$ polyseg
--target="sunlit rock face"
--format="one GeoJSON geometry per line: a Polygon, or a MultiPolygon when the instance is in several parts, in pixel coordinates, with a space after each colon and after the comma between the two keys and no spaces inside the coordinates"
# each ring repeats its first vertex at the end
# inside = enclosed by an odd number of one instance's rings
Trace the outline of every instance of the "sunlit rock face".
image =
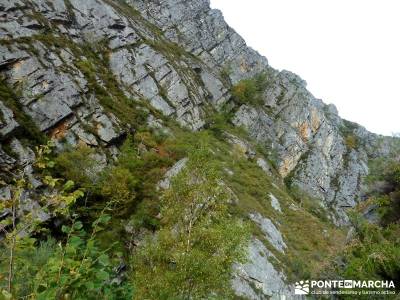
{"type": "MultiPolygon", "coordinates": [[[[392,139],[374,135],[358,125],[342,120],[334,106],[325,104],[308,91],[304,80],[289,71],[278,72],[270,67],[266,58],[247,46],[245,42],[224,20],[221,11],[211,9],[208,0],[70,0],[45,1],[41,0],[0,0],[0,73],[2,85],[6,85],[14,94],[10,99],[0,98],[0,173],[7,172],[23,165],[31,175],[31,166],[35,158],[31,149],[21,143],[24,133],[18,114],[26,114],[40,131],[52,138],[60,150],[66,143],[73,146],[83,143],[111,155],[102,154],[98,164],[107,164],[117,153],[116,147],[127,134],[135,131],[124,112],[137,105],[150,114],[149,120],[158,120],[151,113],[151,109],[191,130],[201,130],[206,125],[208,116],[223,108],[231,109],[233,124],[246,130],[272,160],[272,164],[261,158],[255,158],[253,149],[236,137],[226,137],[234,147],[240,147],[248,159],[256,159],[259,167],[270,176],[275,176],[293,189],[298,189],[314,198],[329,211],[329,217],[338,225],[348,224],[347,210],[362,199],[362,179],[368,172],[369,158],[389,155],[392,139]],[[234,105],[230,92],[232,85],[262,72],[267,75],[262,104],[256,107],[249,104],[234,105]],[[13,149],[17,155],[11,156],[6,149],[13,149]]],[[[263,296],[272,296],[278,290],[287,290],[283,276],[257,254],[264,251],[267,258],[272,255],[254,240],[248,251],[254,262],[240,267],[248,278],[259,277],[263,296]],[[273,281],[263,282],[268,274],[273,281]],[[261,271],[256,268],[264,264],[265,268],[261,271]]],[[[284,237],[280,237],[278,226],[255,212],[252,221],[266,230],[280,251],[285,251],[284,237]]],[[[239,294],[254,298],[247,279],[236,278],[234,283],[239,294]]],[[[274,209],[281,214],[279,202],[273,200],[274,209]]],[[[38,207],[32,202],[30,206],[39,212],[38,207]]],[[[32,185],[39,185],[32,176],[32,185]]],[[[48,216],[38,213],[44,221],[48,216]]]]}
{"type": "MultiPolygon", "coordinates": [[[[389,143],[354,124],[350,125],[339,117],[333,105],[326,105],[307,90],[305,81],[289,71],[278,72],[269,67],[266,59],[247,46],[242,38],[227,25],[220,11],[210,9],[208,1],[138,1],[129,0],[124,7],[112,1],[91,0],[87,1],[54,1],[51,5],[45,1],[2,1],[3,21],[0,34],[5,41],[0,47],[0,63],[2,75],[10,86],[18,86],[21,91],[19,101],[25,111],[43,132],[50,131],[74,144],[83,141],[89,145],[110,144],[125,133],[118,119],[112,112],[105,111],[99,97],[92,91],[88,76],[82,68],[82,62],[88,59],[85,54],[74,51],[74,45],[101,43],[103,57],[108,61],[108,70],[126,96],[132,99],[142,99],[165,115],[175,119],[182,125],[197,131],[204,126],[209,105],[217,110],[231,100],[229,90],[232,84],[265,71],[269,78],[264,96],[264,104],[261,108],[244,105],[236,109],[233,120],[234,124],[245,127],[250,135],[276,154],[278,172],[291,184],[324,201],[323,205],[335,209],[334,221],[346,224],[344,209],[355,205],[360,200],[361,180],[368,172],[367,161],[370,156],[387,153],[389,143]],[[358,139],[357,147],[347,147],[346,140],[349,134],[358,139]],[[55,48],[50,39],[67,39],[65,47],[55,48]],[[44,39],[43,34],[51,30],[50,38],[44,39]],[[34,17],[33,11],[42,17],[34,17]],[[187,51],[179,50],[177,44],[187,51]],[[87,131],[88,126],[95,130],[87,131]]],[[[18,121],[13,119],[5,103],[0,107],[4,116],[0,133],[5,136],[18,127],[18,121]]],[[[106,85],[98,75],[96,79],[101,87],[106,85]]],[[[4,161],[11,161],[4,156],[4,161]]]]}
{"type": "Polygon", "coordinates": [[[268,86],[264,95],[264,107],[256,108],[244,105],[236,111],[233,121],[236,125],[245,127],[253,137],[277,153],[278,171],[282,177],[290,177],[290,183],[298,187],[319,199],[324,200],[323,206],[332,207],[335,212],[332,217],[339,225],[347,222],[345,210],[360,200],[361,180],[368,172],[367,163],[368,157],[386,152],[388,148],[379,137],[356,125],[350,126],[339,117],[336,108],[332,105],[327,105],[315,97],[307,90],[305,81],[295,74],[287,71],[278,72],[269,67],[266,59],[247,46],[242,38],[226,24],[220,11],[210,9],[209,1],[182,1],[178,0],[158,1],[138,1],[130,0],[129,3],[140,11],[145,18],[162,29],[166,37],[182,46],[188,51],[200,58],[206,64],[213,69],[228,70],[231,84],[265,71],[269,76],[268,86]],[[357,136],[360,142],[355,149],[348,149],[345,141],[348,134],[357,136]]]}

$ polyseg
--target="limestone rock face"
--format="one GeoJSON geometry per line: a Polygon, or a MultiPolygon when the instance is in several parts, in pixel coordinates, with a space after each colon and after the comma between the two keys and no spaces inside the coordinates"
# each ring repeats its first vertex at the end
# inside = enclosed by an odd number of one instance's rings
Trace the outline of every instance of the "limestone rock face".
{"type": "Polygon", "coordinates": [[[222,14],[219,10],[211,10],[209,0],[197,0],[193,1],[171,0],[162,1],[154,0],[128,0],[129,3],[140,11],[144,17],[161,28],[169,39],[183,46],[188,51],[197,56],[210,67],[214,69],[218,66],[222,72],[223,67],[230,71],[229,77],[234,83],[244,78],[252,77],[266,68],[268,65],[267,59],[263,57],[251,48],[247,47],[245,41],[232,29],[227,24],[224,20],[222,14]]]}
{"type": "MultiPolygon", "coordinates": [[[[358,125],[341,119],[334,105],[326,105],[308,91],[304,80],[289,71],[276,71],[269,66],[267,59],[248,47],[245,42],[225,21],[220,11],[211,9],[209,0],[0,0],[0,83],[1,87],[0,108],[0,175],[7,177],[17,167],[26,168],[33,186],[40,186],[32,174],[33,151],[20,140],[26,137],[26,120],[30,120],[29,126],[34,127],[54,140],[59,150],[82,143],[101,149],[111,155],[107,156],[102,152],[101,166],[107,165],[107,157],[117,155],[117,146],[129,132],[134,132],[141,124],[135,124],[133,115],[129,114],[131,107],[148,112],[147,121],[158,128],[161,115],[191,130],[202,130],[211,114],[228,107],[233,115],[232,124],[245,129],[250,137],[258,142],[266,157],[261,158],[243,138],[229,134],[223,136],[232,146],[232,150],[257,163],[263,172],[313,197],[330,212],[331,219],[339,226],[348,222],[346,210],[362,200],[363,187],[362,180],[368,172],[368,159],[389,155],[395,139],[375,135],[358,125]],[[250,104],[236,105],[230,93],[232,86],[241,80],[253,77],[263,71],[268,77],[262,98],[263,104],[256,107],[250,104]],[[6,99],[2,96],[5,87],[14,93],[6,99]]],[[[284,275],[276,271],[268,259],[273,255],[258,241],[253,241],[249,249],[250,263],[240,267],[243,272],[233,283],[237,293],[254,300],[287,293],[284,275]],[[258,286],[261,294],[254,293],[253,285],[258,286]]],[[[279,233],[279,224],[255,212],[250,217],[260,228],[276,251],[286,253],[285,238],[279,233]]],[[[182,159],[170,172],[160,186],[168,189],[170,177],[184,167],[186,161],[182,159]]],[[[284,207],[275,196],[266,194],[274,211],[283,215],[284,207]]],[[[37,210],[36,206],[27,203],[25,209],[37,210]]],[[[41,213],[39,218],[45,220],[49,217],[41,213]]],[[[225,170],[231,176],[236,176],[231,170],[225,170]]],[[[0,195],[7,195],[7,190],[1,190],[0,195]]]]}
{"type": "Polygon", "coordinates": [[[0,120],[0,138],[4,138],[11,134],[14,130],[18,128],[19,126],[18,122],[15,120],[13,111],[7,107],[1,102],[0,103],[0,114],[2,117],[0,120]]]}
{"type": "MultiPolygon", "coordinates": [[[[136,4],[132,7],[117,1],[68,1],[58,0],[51,3],[39,0],[30,1],[2,1],[0,8],[2,21],[0,36],[3,41],[0,45],[0,66],[2,75],[6,83],[20,92],[19,102],[23,105],[25,111],[42,131],[50,131],[62,125],[64,129],[63,136],[68,136],[68,140],[83,141],[95,144],[101,141],[107,143],[123,133],[118,127],[118,119],[102,110],[102,104],[90,80],[96,80],[98,85],[105,87],[104,79],[99,76],[88,78],[88,70],[82,68],[91,64],[86,52],[77,53],[75,48],[92,47],[91,51],[95,51],[92,45],[98,45],[98,56],[108,61],[108,71],[129,99],[146,101],[165,115],[173,117],[184,126],[198,131],[204,124],[204,107],[211,103],[215,107],[229,100],[228,87],[223,83],[219,73],[205,62],[181,50],[165,35],[144,19],[136,9],[136,4]],[[103,120],[108,119],[108,128],[115,126],[113,137],[95,136],[96,141],[83,129],[88,123],[92,127],[97,127],[90,121],[94,112],[98,113],[101,109],[103,116],[93,118],[103,120]]],[[[3,131],[9,131],[15,124],[2,125],[3,131]]],[[[174,8],[175,12],[186,5],[174,8]]],[[[180,13],[185,14],[183,8],[180,13]]]]}
{"type": "Polygon", "coordinates": [[[240,296],[246,297],[246,299],[258,300],[259,299],[283,299],[294,299],[294,294],[290,287],[285,283],[286,277],[275,269],[273,265],[270,261],[274,256],[264,245],[260,240],[253,239],[248,248],[248,263],[237,265],[235,267],[237,273],[232,281],[232,285],[236,293],[240,296]]]}
{"type": "Polygon", "coordinates": [[[158,188],[165,189],[163,190],[170,188],[172,178],[179,174],[182,169],[186,166],[188,159],[189,158],[184,158],[180,160],[172,167],[172,168],[167,171],[163,180],[159,182],[158,186],[160,187],[158,188]]]}
{"type": "Polygon", "coordinates": [[[296,186],[316,198],[324,200],[322,204],[333,209],[332,219],[338,224],[345,224],[348,220],[345,211],[348,207],[353,207],[361,198],[361,186],[362,178],[368,174],[367,162],[370,157],[381,155],[390,148],[390,138],[380,137],[370,133],[360,126],[341,119],[333,105],[326,105],[320,100],[315,98],[306,88],[306,83],[296,75],[287,71],[270,73],[270,82],[264,94],[264,106],[256,108],[248,105],[243,105],[236,111],[233,121],[235,125],[245,127],[250,135],[276,154],[276,162],[280,175],[292,186],[296,186]],[[351,137],[357,140],[357,145],[348,145],[346,140],[351,137]]]}
{"type": "Polygon", "coordinates": [[[271,243],[274,248],[283,253],[287,247],[284,241],[281,233],[271,220],[267,218],[264,218],[261,214],[257,213],[253,213],[255,214],[250,214],[250,219],[259,226],[261,230],[265,235],[266,239],[271,243]]]}

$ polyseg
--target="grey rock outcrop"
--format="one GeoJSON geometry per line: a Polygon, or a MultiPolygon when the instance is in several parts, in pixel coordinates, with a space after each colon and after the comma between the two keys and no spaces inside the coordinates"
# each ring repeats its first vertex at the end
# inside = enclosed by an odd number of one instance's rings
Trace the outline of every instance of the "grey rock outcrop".
{"type": "Polygon", "coordinates": [[[282,273],[278,272],[270,261],[274,256],[264,245],[263,243],[256,239],[253,239],[248,248],[248,263],[235,265],[235,275],[232,281],[233,288],[237,294],[253,300],[264,299],[293,299],[293,293],[290,288],[285,282],[286,278],[282,273]]]}
{"type": "Polygon", "coordinates": [[[346,209],[353,206],[361,200],[361,188],[362,178],[369,173],[367,165],[369,157],[378,155],[390,147],[384,145],[389,138],[380,137],[370,133],[358,125],[343,120],[338,116],[336,108],[332,105],[327,106],[320,100],[315,98],[306,88],[306,83],[296,75],[287,71],[269,73],[269,83],[264,94],[264,106],[257,108],[246,105],[241,106],[236,112],[233,121],[235,125],[245,127],[250,135],[266,147],[276,152],[278,171],[290,186],[296,186],[316,198],[323,200],[323,205],[330,208],[334,211],[330,217],[338,224],[343,224],[347,222],[346,209]],[[354,145],[347,142],[350,138],[358,141],[354,145]]]}
{"type": "Polygon", "coordinates": [[[284,241],[281,233],[271,220],[262,216],[260,213],[254,213],[249,215],[250,219],[258,225],[263,233],[264,233],[266,238],[271,244],[274,248],[283,253],[287,247],[284,241]]]}
{"type": "Polygon", "coordinates": [[[171,182],[174,176],[178,175],[182,169],[186,166],[188,159],[189,158],[184,158],[180,160],[171,167],[166,173],[163,180],[159,182],[158,186],[162,189],[166,189],[170,188],[171,182]]]}
{"type": "Polygon", "coordinates": [[[7,107],[1,102],[0,103],[0,138],[5,138],[18,128],[19,126],[18,122],[15,120],[13,111],[7,107]]]}
{"type": "Polygon", "coordinates": [[[244,78],[252,77],[267,67],[268,63],[266,58],[261,56],[255,51],[247,46],[244,40],[232,29],[227,24],[224,20],[221,11],[210,9],[210,5],[209,0],[183,1],[179,0],[168,0],[164,1],[150,0],[127,0],[130,4],[138,9],[142,14],[146,18],[161,28],[169,39],[181,45],[188,51],[197,56],[211,68],[216,68],[221,70],[225,69],[230,71],[229,76],[234,83],[244,78]]]}
{"type": "Polygon", "coordinates": [[[272,209],[273,208],[277,211],[281,213],[282,213],[282,211],[279,200],[272,194],[269,195],[271,202],[272,209]]]}

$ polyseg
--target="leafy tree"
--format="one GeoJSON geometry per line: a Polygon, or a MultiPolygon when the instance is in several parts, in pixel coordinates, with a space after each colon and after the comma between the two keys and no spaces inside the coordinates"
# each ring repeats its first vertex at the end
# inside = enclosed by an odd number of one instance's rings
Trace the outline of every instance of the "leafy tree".
{"type": "Polygon", "coordinates": [[[234,262],[243,261],[246,243],[249,237],[249,230],[246,224],[230,215],[228,211],[230,195],[218,174],[215,164],[209,161],[210,154],[201,146],[200,149],[191,153],[186,167],[172,180],[171,188],[164,193],[161,206],[162,227],[154,237],[150,237],[139,246],[133,260],[135,295],[135,299],[225,299],[231,297],[229,283],[232,273],[232,266],[234,262]]]}
{"type": "Polygon", "coordinates": [[[52,145],[48,144],[37,149],[37,161],[35,167],[41,177],[46,194],[40,201],[43,210],[65,220],[70,220],[70,225],[63,225],[61,238],[58,243],[49,235],[43,240],[31,237],[41,233],[48,234],[47,230],[35,216],[32,212],[21,216],[22,197],[31,187],[23,171],[15,180],[10,198],[0,202],[0,212],[8,208],[11,216],[0,222],[0,229],[4,237],[0,250],[0,299],[93,299],[97,298],[114,299],[129,299],[130,286],[117,287],[112,284],[111,277],[113,273],[110,252],[114,248],[114,244],[109,245],[108,249],[103,250],[99,248],[96,237],[99,232],[105,229],[110,219],[108,212],[113,204],[111,200],[92,224],[90,236],[86,234],[82,223],[73,211],[73,207],[77,200],[84,195],[83,191],[74,187],[74,182],[52,177],[48,170],[55,166],[54,161],[50,158],[52,145]]]}
{"type": "Polygon", "coordinates": [[[89,237],[83,228],[83,224],[79,221],[74,221],[71,226],[63,226],[62,230],[68,236],[64,245],[60,243],[44,265],[39,269],[34,278],[34,291],[37,295],[37,299],[57,299],[61,298],[80,299],[118,299],[117,287],[113,285],[111,280],[114,273],[112,267],[113,266],[109,253],[115,245],[111,243],[108,249],[102,250],[98,247],[96,239],[96,234],[106,228],[107,224],[110,219],[109,215],[102,213],[99,217],[92,225],[92,231],[89,237]]]}
{"type": "MultiPolygon", "coordinates": [[[[61,242],[57,243],[53,238],[41,242],[29,237],[19,238],[14,248],[14,257],[15,273],[12,279],[12,290],[3,291],[3,295],[9,295],[10,300],[13,296],[19,298],[50,299],[129,299],[130,286],[119,287],[113,284],[111,280],[114,275],[112,258],[108,255],[115,245],[113,243],[107,250],[102,250],[97,246],[96,234],[105,229],[110,218],[107,214],[103,213],[92,225],[92,231],[89,237],[86,233],[81,222],[76,220],[69,226],[63,226],[62,230],[67,236],[65,243],[61,242]]],[[[4,264],[0,264],[1,271],[4,264]]]]}

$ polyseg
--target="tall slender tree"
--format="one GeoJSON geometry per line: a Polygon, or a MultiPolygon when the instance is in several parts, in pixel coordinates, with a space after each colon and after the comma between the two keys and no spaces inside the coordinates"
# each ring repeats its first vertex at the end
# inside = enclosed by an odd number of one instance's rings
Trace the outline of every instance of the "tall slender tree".
{"type": "Polygon", "coordinates": [[[134,270],[135,299],[226,299],[231,295],[230,280],[232,274],[232,265],[236,262],[244,260],[245,249],[249,236],[249,227],[239,219],[229,214],[228,208],[231,195],[218,173],[217,163],[210,161],[211,154],[202,146],[190,154],[188,162],[184,169],[172,180],[170,189],[165,192],[162,198],[162,227],[156,235],[147,239],[138,249],[134,256],[133,266],[134,270]]]}

